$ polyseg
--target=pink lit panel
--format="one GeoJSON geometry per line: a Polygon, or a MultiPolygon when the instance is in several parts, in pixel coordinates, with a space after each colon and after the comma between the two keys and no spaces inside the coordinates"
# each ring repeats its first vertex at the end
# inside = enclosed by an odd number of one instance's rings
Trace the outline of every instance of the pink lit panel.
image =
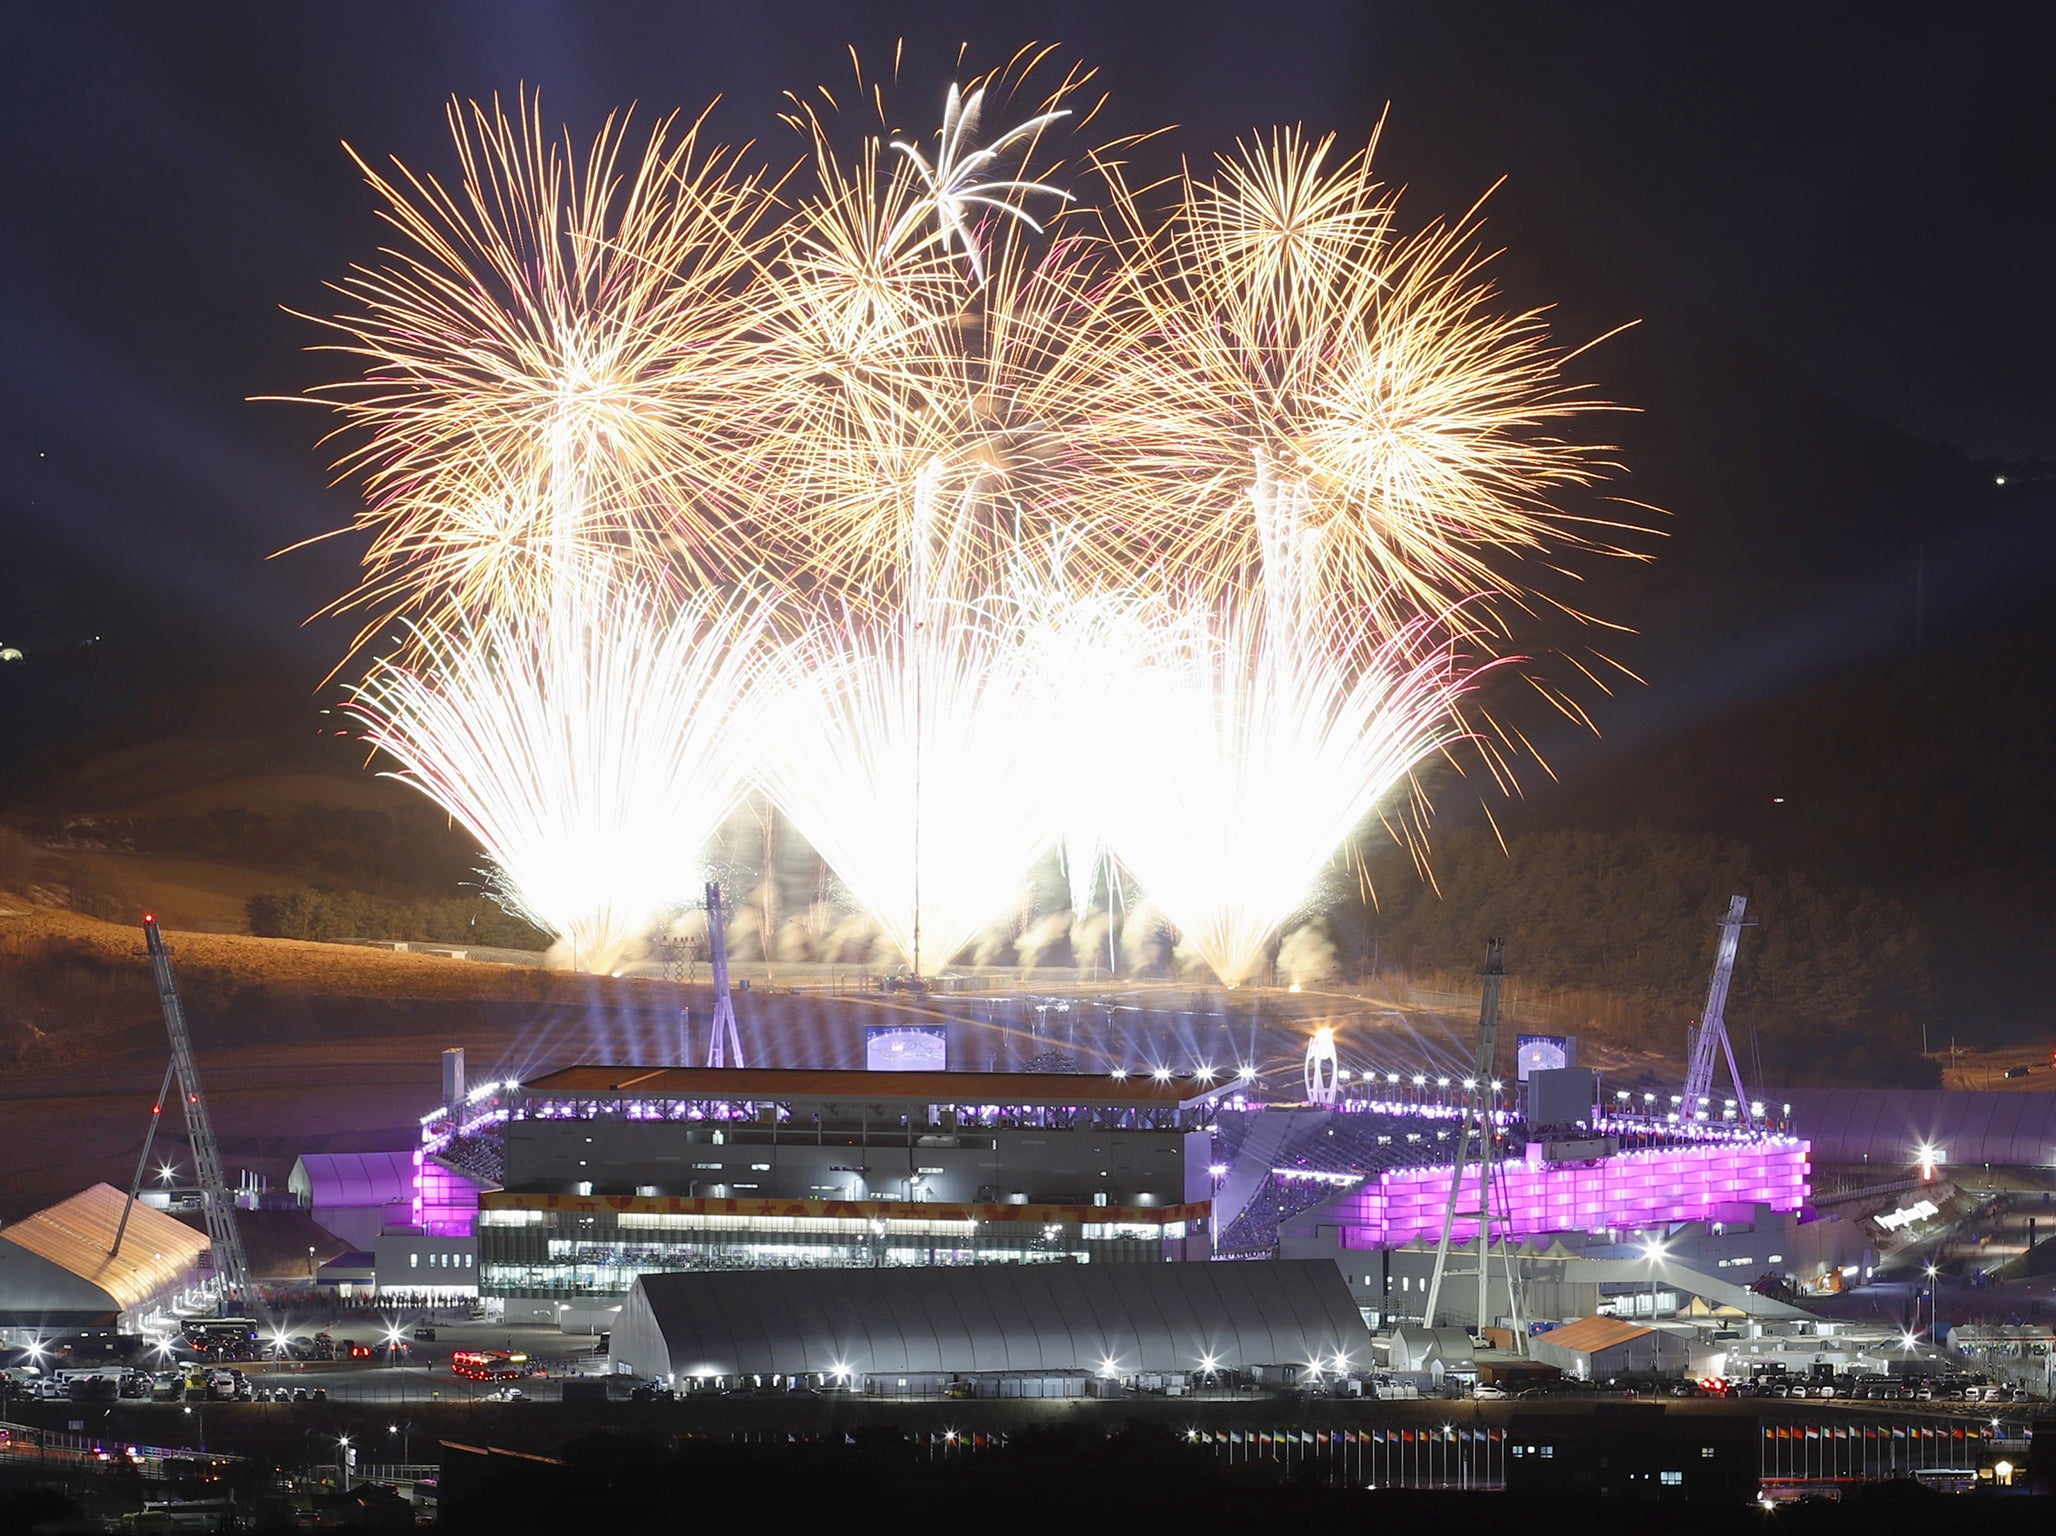
{"type": "Polygon", "coordinates": [[[417,1167],[413,1220],[427,1236],[468,1237],[473,1236],[478,1206],[478,1192],[475,1184],[418,1151],[415,1155],[417,1167]]]}
{"type": "MultiPolygon", "coordinates": [[[[1510,1211],[1509,1225],[1494,1224],[1494,1234],[1520,1237],[1561,1232],[1651,1228],[1676,1221],[1743,1219],[1759,1203],[1781,1212],[1797,1211],[1809,1196],[1809,1142],[1779,1138],[1750,1143],[1705,1145],[1620,1154],[1588,1164],[1499,1164],[1491,1209],[1510,1211]]],[[[1373,1249],[1438,1238],[1448,1197],[1449,1167],[1389,1170],[1339,1202],[1345,1248],[1373,1249]]],[[[1458,1195],[1457,1210],[1479,1210],[1476,1171],[1467,1172],[1458,1195]]],[[[1457,1221],[1452,1236],[1457,1244],[1475,1239],[1477,1223],[1457,1221]]]]}

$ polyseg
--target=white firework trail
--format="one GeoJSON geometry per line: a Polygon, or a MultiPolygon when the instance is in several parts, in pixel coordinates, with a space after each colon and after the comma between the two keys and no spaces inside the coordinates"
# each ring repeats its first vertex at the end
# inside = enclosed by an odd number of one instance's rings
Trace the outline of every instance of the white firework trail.
{"type": "Polygon", "coordinates": [[[598,575],[564,583],[546,614],[416,627],[409,660],[380,660],[353,694],[348,708],[364,724],[364,739],[399,764],[391,775],[425,793],[471,832],[489,856],[488,886],[504,906],[568,943],[575,968],[604,974],[631,956],[663,909],[695,893],[703,848],[714,829],[739,804],[763,656],[763,600],[705,590],[675,605],[639,584],[598,575]]]}

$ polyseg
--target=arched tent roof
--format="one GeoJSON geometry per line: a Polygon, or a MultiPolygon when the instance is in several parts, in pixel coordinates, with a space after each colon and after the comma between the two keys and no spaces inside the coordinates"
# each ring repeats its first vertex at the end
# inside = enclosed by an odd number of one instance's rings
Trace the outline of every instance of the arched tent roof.
{"type": "Polygon", "coordinates": [[[197,1278],[207,1236],[164,1213],[130,1200],[126,1192],[101,1183],[0,1230],[0,1241],[13,1246],[0,1250],[0,1320],[18,1314],[33,1322],[35,1314],[127,1310],[197,1278]],[[119,1254],[111,1252],[126,1207],[128,1220],[119,1254]]]}
{"type": "Polygon", "coordinates": [[[415,1189],[414,1153],[409,1150],[358,1153],[304,1154],[298,1159],[288,1178],[289,1191],[304,1196],[314,1208],[356,1208],[381,1206],[394,1200],[411,1200],[415,1189]]]}
{"type": "Polygon", "coordinates": [[[1811,1142],[1815,1164],[1854,1164],[1867,1161],[1873,1166],[1915,1166],[1923,1144],[1937,1149],[1945,1167],[1963,1168],[1987,1164],[2010,1167],[2045,1167],[2056,1163],[2056,1093],[1877,1089],[1790,1091],[1793,1128],[1811,1142]]]}
{"type": "Polygon", "coordinates": [[[846,1371],[853,1374],[1100,1370],[1110,1363],[1121,1373],[1195,1371],[1210,1357],[1221,1369],[1331,1361],[1339,1353],[1360,1367],[1370,1363],[1370,1338],[1339,1271],[1330,1260],[1089,1265],[1044,1264],[678,1273],[642,1276],[631,1289],[614,1336],[614,1359],[646,1375],[723,1375],[846,1371]]]}

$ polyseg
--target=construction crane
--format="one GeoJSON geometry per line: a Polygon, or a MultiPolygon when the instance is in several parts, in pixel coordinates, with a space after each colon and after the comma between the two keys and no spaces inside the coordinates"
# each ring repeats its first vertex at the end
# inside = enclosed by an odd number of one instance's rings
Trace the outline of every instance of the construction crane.
{"type": "Polygon", "coordinates": [[[1686,1120],[1718,1119],[1711,1112],[1710,1095],[1716,1063],[1716,1048],[1724,1056],[1735,1091],[1739,1119],[1753,1129],[1757,1120],[1745,1090],[1725,1024],[1724,1014],[1741,932],[1745,923],[1746,897],[1734,895],[1721,926],[1722,933],[1708,995],[1693,1042],[1683,1095],[1682,1118],[1686,1120]]]}
{"type": "Polygon", "coordinates": [[[203,1205],[203,1214],[223,1306],[238,1305],[262,1325],[269,1321],[255,1287],[235,1217],[235,1204],[224,1175],[218,1147],[199,1080],[188,1028],[168,955],[156,918],[146,914],[143,920],[146,943],[170,1040],[171,1058],[153,1113],[129,1206],[125,1207],[112,1252],[118,1252],[162,1113],[165,1096],[176,1082],[181,1099],[203,1205]]]}
{"type": "MultiPolygon", "coordinates": [[[[1468,1095],[1423,1317],[1424,1325],[1432,1330],[1440,1324],[1438,1312],[1456,1221],[1476,1221],[1477,1326],[1482,1329],[1489,1320],[1488,1263],[1493,1220],[1492,1199],[1495,1152],[1493,1113],[1495,1098],[1493,1077],[1501,992],[1504,976],[1504,941],[1487,939],[1475,1068],[1467,1084],[1468,1095]],[[1473,1136],[1477,1137],[1477,1208],[1470,1212],[1457,1209],[1473,1136]]],[[[1516,1338],[1524,1339],[1515,1272],[1516,1259],[1506,1258],[1510,1310],[1514,1316],[1516,1338]]],[[[1509,1213],[1502,1212],[1498,1219],[1504,1228],[1509,1222],[1509,1213]]]]}
{"type": "Polygon", "coordinates": [[[710,881],[704,888],[708,921],[708,943],[715,997],[714,1010],[706,1065],[712,1069],[731,1065],[741,1069],[745,1064],[730,988],[724,914],[719,884],[710,881]]]}

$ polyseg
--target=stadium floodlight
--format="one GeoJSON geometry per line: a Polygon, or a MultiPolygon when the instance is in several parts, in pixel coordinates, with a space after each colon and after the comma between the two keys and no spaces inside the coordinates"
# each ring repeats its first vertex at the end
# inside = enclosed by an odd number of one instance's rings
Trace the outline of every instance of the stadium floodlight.
{"type": "Polygon", "coordinates": [[[1113,1079],[1118,1081],[1125,1080],[1129,1074],[1125,1068],[1115,1068],[1110,1074],[1113,1079]]]}
{"type": "Polygon", "coordinates": [[[1412,1079],[1413,1086],[1418,1087],[1416,1088],[1425,1086],[1426,1080],[1425,1075],[1417,1074],[1412,1079]]]}
{"type": "Polygon", "coordinates": [[[1201,1081],[1209,1083],[1213,1082],[1217,1074],[1211,1064],[1202,1063],[1196,1070],[1196,1077],[1201,1081]]]}
{"type": "Polygon", "coordinates": [[[1626,1090],[1618,1090],[1615,1096],[1618,1102],[1627,1102],[1630,1098],[1630,1093],[1626,1090]]]}
{"type": "Polygon", "coordinates": [[[1440,1089],[1447,1089],[1450,1085],[1450,1079],[1446,1076],[1441,1076],[1437,1078],[1437,1087],[1440,1089]]]}
{"type": "Polygon", "coordinates": [[[1217,1357],[1210,1353],[1202,1356],[1201,1361],[1201,1367],[1202,1371],[1210,1373],[1217,1369],[1217,1357]]]}
{"type": "Polygon", "coordinates": [[[1167,1067],[1157,1067],[1152,1074],[1153,1078],[1158,1082],[1169,1082],[1172,1077],[1172,1071],[1167,1067]]]}
{"type": "Polygon", "coordinates": [[[1396,1085],[1401,1081],[1399,1073],[1387,1073],[1387,1080],[1388,1084],[1396,1085]]]}
{"type": "Polygon", "coordinates": [[[1239,1077],[1245,1081],[1253,1081],[1257,1076],[1257,1070],[1253,1064],[1246,1064],[1239,1069],[1239,1077]]]}
{"type": "Polygon", "coordinates": [[[1462,1080],[1462,1087],[1468,1091],[1475,1089],[1477,1085],[1475,1077],[1467,1077],[1462,1080]]]}
{"type": "Polygon", "coordinates": [[[1117,1375],[1119,1367],[1115,1359],[1109,1357],[1103,1359],[1099,1367],[1100,1373],[1103,1377],[1111,1378],[1117,1375]]]}

